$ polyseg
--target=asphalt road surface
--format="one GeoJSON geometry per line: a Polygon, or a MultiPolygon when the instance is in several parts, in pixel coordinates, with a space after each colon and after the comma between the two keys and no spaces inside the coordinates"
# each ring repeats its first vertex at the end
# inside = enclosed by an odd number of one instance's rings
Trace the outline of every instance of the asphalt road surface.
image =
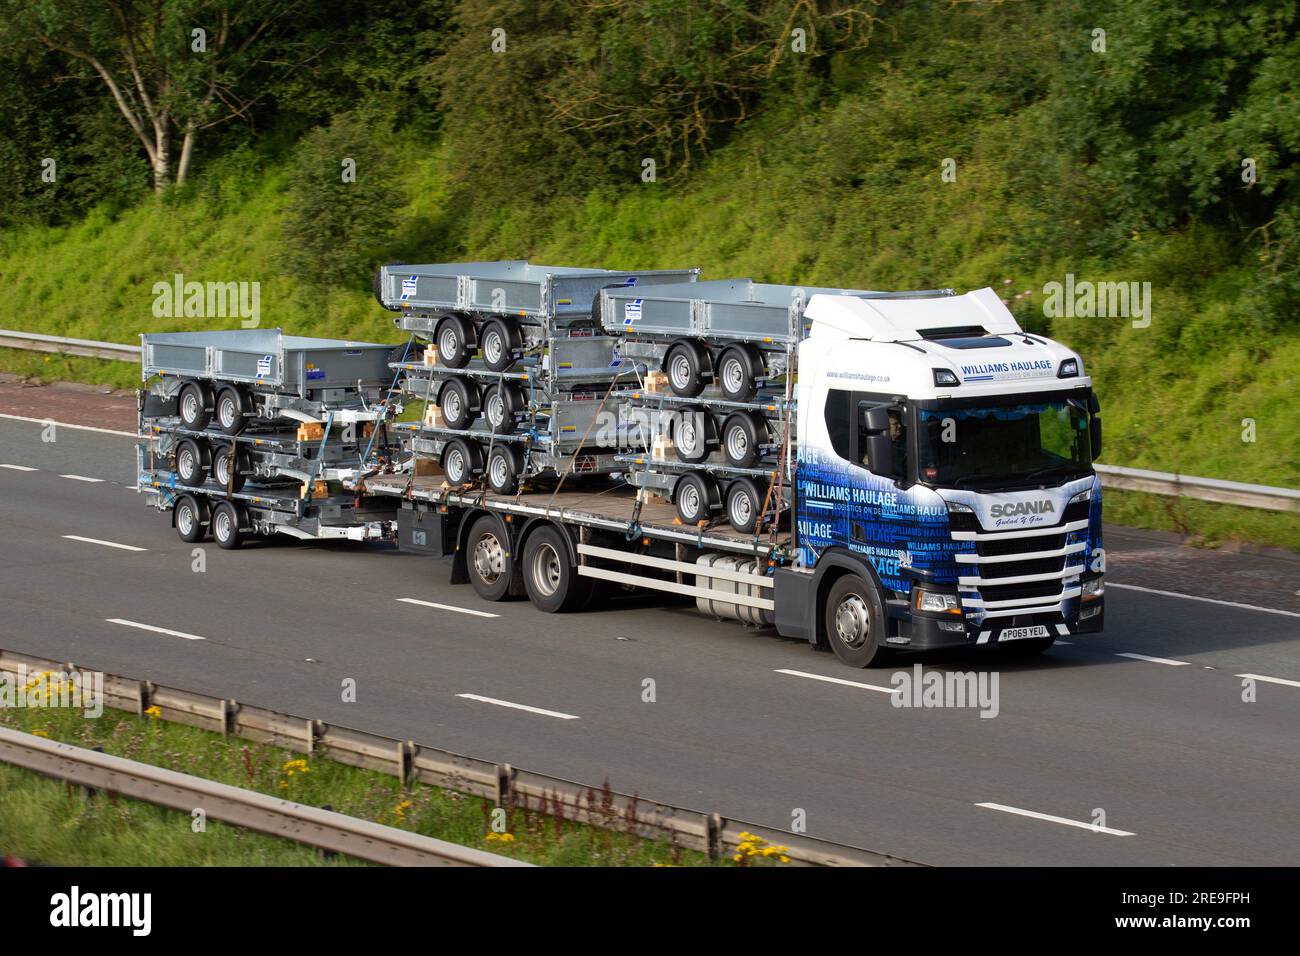
{"type": "Polygon", "coordinates": [[[1295,865],[1300,857],[1300,565],[1284,557],[1195,551],[1161,535],[1110,527],[1106,632],[1071,640],[1028,662],[972,651],[921,660],[927,672],[979,671],[998,678],[998,716],[984,719],[978,709],[893,707],[890,677],[915,661],[856,671],[803,643],[698,616],[690,605],[647,595],[575,615],[543,615],[526,602],[486,604],[467,586],[449,586],[447,563],[380,545],[254,542],[233,553],[202,544],[205,571],[196,571],[193,551],[135,491],[132,439],[121,435],[59,427],[50,443],[39,423],[0,418],[0,646],[438,746],[494,761],[786,829],[803,810],[809,834],[937,865],[1295,865]],[[357,680],[357,702],[341,702],[343,679],[357,680]],[[643,702],[645,679],[654,680],[656,702],[643,702]]]}

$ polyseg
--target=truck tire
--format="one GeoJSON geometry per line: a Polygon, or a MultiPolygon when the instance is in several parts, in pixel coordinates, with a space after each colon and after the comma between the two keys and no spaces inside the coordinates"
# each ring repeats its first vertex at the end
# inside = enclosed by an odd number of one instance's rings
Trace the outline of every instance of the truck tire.
{"type": "Polygon", "coordinates": [[[680,397],[697,397],[703,390],[705,385],[704,372],[706,361],[702,348],[693,342],[679,342],[670,349],[665,360],[664,367],[672,391],[680,397]]]}
{"type": "Polygon", "coordinates": [[[764,497],[756,482],[749,478],[741,478],[731,483],[727,491],[726,504],[727,517],[734,530],[743,533],[751,533],[758,527],[763,505],[764,497]]]}
{"type": "Polygon", "coordinates": [[[690,463],[700,463],[709,457],[709,440],[712,421],[711,417],[706,411],[694,409],[688,407],[681,410],[677,417],[676,424],[673,430],[673,438],[676,455],[682,461],[690,463]]]}
{"type": "Polygon", "coordinates": [[[434,340],[438,348],[438,357],[441,364],[451,368],[463,368],[468,364],[472,350],[473,332],[471,323],[464,316],[450,315],[443,318],[437,325],[434,340]]]}
{"type": "Polygon", "coordinates": [[[206,531],[203,510],[195,496],[184,495],[176,501],[174,517],[174,524],[178,535],[182,541],[189,543],[198,542],[205,537],[206,531]]]}
{"type": "Polygon", "coordinates": [[[499,521],[493,515],[482,515],[472,527],[467,542],[466,561],[471,583],[479,597],[489,601],[501,601],[508,595],[513,566],[509,541],[503,537],[499,521]]]}
{"type": "Polygon", "coordinates": [[[840,660],[852,667],[867,667],[884,659],[888,651],[884,650],[885,620],[883,606],[875,585],[854,574],[846,574],[833,583],[827,596],[824,612],[826,641],[840,660]]]}
{"type": "Polygon", "coordinates": [[[518,423],[515,416],[523,409],[524,400],[520,389],[515,385],[503,383],[491,386],[484,392],[482,402],[483,413],[489,429],[496,434],[511,434],[516,430],[518,423]]]}
{"type": "Polygon", "coordinates": [[[764,375],[765,369],[761,354],[756,348],[746,345],[733,345],[724,350],[717,366],[717,380],[724,395],[728,400],[742,402],[750,401],[755,395],[757,390],[757,380],[764,375]]]}
{"type": "Polygon", "coordinates": [[[480,350],[485,364],[490,371],[503,372],[515,365],[517,351],[519,347],[518,329],[499,318],[491,320],[484,325],[480,334],[480,350]]]}
{"type": "Polygon", "coordinates": [[[460,439],[455,439],[445,446],[442,453],[441,462],[448,484],[455,488],[473,481],[475,475],[482,470],[482,457],[478,444],[460,439]]]}
{"type": "Polygon", "coordinates": [[[246,455],[231,444],[220,445],[212,454],[212,478],[223,490],[238,491],[244,486],[248,464],[246,455]]]}
{"type": "Polygon", "coordinates": [[[505,444],[494,445],[487,459],[486,469],[488,484],[492,491],[502,495],[513,495],[519,490],[519,478],[523,465],[523,457],[517,446],[505,444]]]}
{"type": "Polygon", "coordinates": [[[747,412],[735,412],[727,418],[722,428],[721,443],[727,461],[737,467],[753,467],[758,461],[761,454],[760,445],[764,443],[767,437],[767,426],[763,417],[747,412]]]}
{"type": "Polygon", "coordinates": [[[247,422],[245,414],[249,407],[249,403],[241,389],[228,385],[217,394],[213,416],[219,429],[226,434],[235,435],[242,431],[247,422]]]}
{"type": "Polygon", "coordinates": [[[438,403],[446,427],[459,430],[467,429],[478,415],[478,398],[477,387],[467,379],[456,377],[448,379],[441,388],[438,395],[438,403]]]}
{"type": "Polygon", "coordinates": [[[239,549],[245,536],[242,527],[244,521],[243,508],[233,501],[222,501],[212,510],[211,527],[214,540],[221,548],[229,550],[239,549]]]}
{"type": "Polygon", "coordinates": [[[198,441],[190,438],[184,438],[178,443],[175,450],[176,464],[176,472],[182,484],[194,486],[202,485],[206,479],[207,471],[207,465],[203,448],[198,441]]]}
{"type": "Polygon", "coordinates": [[[200,431],[207,427],[211,416],[211,398],[209,389],[200,382],[189,380],[181,388],[178,399],[178,410],[183,427],[191,430],[200,431]]]}
{"type": "Polygon", "coordinates": [[[561,531],[549,526],[541,526],[528,536],[523,553],[523,576],[526,591],[531,602],[537,609],[547,613],[567,612],[579,609],[591,596],[591,579],[579,575],[577,569],[570,561],[568,548],[561,531]]]}
{"type": "Polygon", "coordinates": [[[678,517],[684,525],[693,526],[710,518],[718,498],[716,483],[709,476],[692,472],[679,479],[674,488],[673,497],[678,517]]]}

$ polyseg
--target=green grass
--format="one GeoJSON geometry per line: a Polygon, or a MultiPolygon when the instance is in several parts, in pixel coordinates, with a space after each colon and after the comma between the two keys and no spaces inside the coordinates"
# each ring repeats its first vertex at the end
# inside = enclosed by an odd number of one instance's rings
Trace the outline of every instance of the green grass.
{"type": "Polygon", "coordinates": [[[1187,544],[1208,548],[1231,548],[1243,545],[1273,547],[1300,552],[1300,514],[1279,512],[1129,491],[1107,490],[1104,494],[1105,521],[1117,524],[1174,532],[1186,536],[1187,544]]]}
{"type": "MultiPolygon", "coordinates": [[[[714,866],[704,854],[519,808],[510,811],[504,840],[491,830],[492,802],[417,783],[404,787],[392,776],[343,764],[316,754],[309,758],[284,748],[254,743],[159,719],[107,710],[97,719],[86,719],[81,711],[64,708],[0,708],[0,725],[88,748],[319,807],[327,805],[338,812],[545,866],[714,866]]],[[[103,794],[88,800],[78,788],[0,764],[0,848],[23,857],[59,865],[315,865],[322,862],[314,849],[208,820],[206,833],[192,833],[189,815],[103,794]]]]}

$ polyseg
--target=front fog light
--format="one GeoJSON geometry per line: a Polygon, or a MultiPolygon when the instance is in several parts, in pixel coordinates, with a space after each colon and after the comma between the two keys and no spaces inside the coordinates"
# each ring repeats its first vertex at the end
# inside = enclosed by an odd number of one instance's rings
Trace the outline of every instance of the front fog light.
{"type": "Polygon", "coordinates": [[[1101,597],[1104,593],[1103,577],[1097,577],[1082,582],[1081,591],[1081,598],[1086,601],[1095,599],[1101,597]]]}
{"type": "Polygon", "coordinates": [[[923,612],[961,614],[960,600],[954,594],[917,589],[916,594],[915,609],[923,612]]]}

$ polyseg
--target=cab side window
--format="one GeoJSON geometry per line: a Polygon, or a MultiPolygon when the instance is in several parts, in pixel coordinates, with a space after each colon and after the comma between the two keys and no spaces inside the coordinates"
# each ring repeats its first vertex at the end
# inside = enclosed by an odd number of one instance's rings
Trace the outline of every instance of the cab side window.
{"type": "Polygon", "coordinates": [[[833,451],[838,458],[848,461],[853,461],[851,444],[854,430],[852,416],[854,406],[852,393],[846,390],[830,389],[826,393],[825,420],[833,451]]]}

